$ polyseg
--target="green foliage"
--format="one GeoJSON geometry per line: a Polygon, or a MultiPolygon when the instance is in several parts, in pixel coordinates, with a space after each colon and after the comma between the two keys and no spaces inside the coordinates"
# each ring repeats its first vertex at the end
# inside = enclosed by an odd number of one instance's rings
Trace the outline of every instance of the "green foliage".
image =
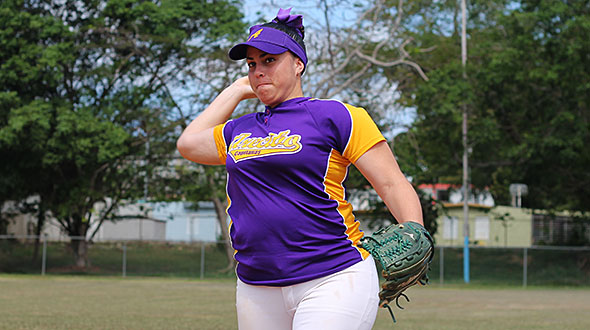
{"type": "MultiPolygon", "coordinates": [[[[425,69],[430,80],[425,82],[415,78],[401,87],[405,104],[416,108],[417,117],[410,130],[396,139],[396,150],[403,170],[420,182],[439,182],[458,183],[462,175],[461,158],[463,150],[461,139],[462,106],[466,106],[468,112],[471,182],[477,189],[490,188],[497,204],[506,204],[510,202],[509,183],[522,182],[529,186],[529,195],[524,197],[523,206],[545,209],[589,211],[590,191],[587,187],[590,180],[590,154],[585,149],[586,142],[590,140],[590,59],[587,55],[590,50],[590,8],[587,1],[562,2],[558,1],[529,1],[484,3],[477,1],[469,4],[467,80],[463,81],[460,60],[459,36],[454,28],[451,34],[444,33],[446,25],[430,18],[430,24],[419,26],[415,35],[419,43],[437,46],[433,52],[420,54],[417,60],[425,69]]],[[[452,17],[453,26],[460,26],[457,15],[452,17]]],[[[446,10],[453,10],[452,4],[446,10]]]]}
{"type": "Polygon", "coordinates": [[[196,61],[214,55],[219,44],[243,29],[242,16],[235,1],[133,1],[127,0],[43,1],[6,0],[0,6],[0,131],[0,152],[2,159],[11,160],[0,165],[0,202],[7,200],[19,201],[30,196],[38,196],[39,209],[46,210],[56,218],[70,236],[87,236],[90,223],[111,219],[118,206],[141,197],[166,195],[165,188],[160,184],[170,179],[169,162],[174,151],[178,124],[175,120],[177,107],[170,94],[170,85],[181,79],[196,61]],[[101,203],[103,207],[95,208],[95,203],[101,203]]]}

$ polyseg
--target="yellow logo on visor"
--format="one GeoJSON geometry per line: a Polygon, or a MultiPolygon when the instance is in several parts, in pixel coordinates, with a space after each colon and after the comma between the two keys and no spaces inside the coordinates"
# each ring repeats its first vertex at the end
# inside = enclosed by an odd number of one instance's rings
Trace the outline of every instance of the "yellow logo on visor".
{"type": "Polygon", "coordinates": [[[257,38],[259,36],[263,29],[262,28],[260,29],[250,36],[248,40],[247,41],[247,42],[254,38],[257,38]]]}
{"type": "Polygon", "coordinates": [[[289,130],[285,130],[278,133],[270,133],[265,137],[258,137],[250,138],[251,133],[243,133],[235,137],[229,147],[228,154],[237,162],[245,159],[256,158],[280,154],[293,154],[298,152],[302,149],[301,136],[297,134],[290,135],[291,131],[289,130]]]}

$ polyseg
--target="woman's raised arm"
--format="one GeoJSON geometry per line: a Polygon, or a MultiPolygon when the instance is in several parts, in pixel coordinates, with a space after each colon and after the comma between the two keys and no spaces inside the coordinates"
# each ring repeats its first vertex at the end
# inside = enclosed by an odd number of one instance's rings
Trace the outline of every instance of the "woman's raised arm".
{"type": "Polygon", "coordinates": [[[223,164],[219,158],[213,134],[214,127],[227,121],[239,103],[243,100],[256,97],[250,86],[248,77],[242,77],[237,80],[219,94],[212,103],[189,124],[183,132],[177,141],[177,148],[182,156],[187,159],[198,163],[210,165],[219,165],[223,164]]]}

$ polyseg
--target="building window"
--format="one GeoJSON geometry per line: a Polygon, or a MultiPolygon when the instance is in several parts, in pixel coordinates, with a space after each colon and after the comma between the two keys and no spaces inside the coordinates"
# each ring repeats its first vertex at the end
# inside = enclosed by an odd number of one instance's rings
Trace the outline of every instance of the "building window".
{"type": "Polygon", "coordinates": [[[443,219],[443,239],[448,239],[452,240],[456,238],[458,238],[458,222],[459,222],[457,217],[451,217],[445,216],[443,219]]]}
{"type": "Polygon", "coordinates": [[[439,201],[444,202],[448,202],[450,197],[450,195],[449,190],[445,189],[443,190],[439,189],[437,190],[436,191],[436,199],[439,201]]]}
{"type": "Polygon", "coordinates": [[[474,239],[477,240],[489,240],[489,232],[490,224],[489,217],[483,216],[479,216],[475,218],[475,235],[474,239]]]}

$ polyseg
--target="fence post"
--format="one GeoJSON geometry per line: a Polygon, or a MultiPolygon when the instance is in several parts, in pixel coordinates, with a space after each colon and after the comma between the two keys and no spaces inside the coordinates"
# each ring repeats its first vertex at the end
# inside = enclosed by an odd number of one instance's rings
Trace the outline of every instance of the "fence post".
{"type": "Polygon", "coordinates": [[[47,235],[46,232],[43,236],[43,241],[42,256],[42,260],[41,275],[45,275],[46,273],[46,267],[47,249],[47,235]]]}
{"type": "Polygon", "coordinates": [[[444,247],[442,246],[440,246],[439,261],[439,277],[440,285],[443,285],[444,281],[444,247]]]}
{"type": "Polygon", "coordinates": [[[527,247],[525,247],[523,253],[523,287],[526,287],[527,285],[527,279],[528,261],[528,254],[527,247]]]}
{"type": "Polygon", "coordinates": [[[122,250],[123,248],[122,263],[122,277],[126,277],[126,270],[127,260],[126,256],[127,252],[126,244],[124,241],[123,245],[122,250]]]}
{"type": "Polygon", "coordinates": [[[204,279],[204,275],[205,257],[205,243],[203,240],[201,243],[200,266],[200,279],[204,279]]]}

